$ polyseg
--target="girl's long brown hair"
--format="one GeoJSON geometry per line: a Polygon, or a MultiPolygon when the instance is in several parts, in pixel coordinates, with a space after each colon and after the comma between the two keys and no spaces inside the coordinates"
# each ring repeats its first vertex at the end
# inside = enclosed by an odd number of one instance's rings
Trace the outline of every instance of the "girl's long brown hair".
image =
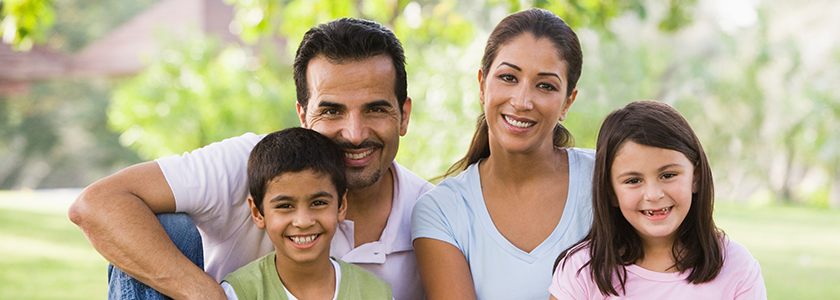
{"type": "Polygon", "coordinates": [[[622,290],[626,292],[625,285],[627,276],[625,266],[632,264],[644,257],[644,249],[640,238],[618,208],[612,205],[617,199],[612,185],[610,172],[616,153],[625,142],[630,141],[643,145],[677,151],[685,155],[694,166],[694,175],[698,185],[697,193],[693,194],[689,212],[677,230],[677,236],[671,251],[677,262],[674,267],[681,272],[691,269],[687,282],[698,284],[713,280],[721,270],[723,262],[722,245],[723,232],[717,228],[712,218],[714,197],[714,191],[712,174],[707,158],[699,141],[686,120],[675,110],[664,103],[652,101],[637,101],[614,111],[606,117],[598,135],[593,182],[593,208],[594,216],[592,228],[585,238],[559,255],[555,263],[555,269],[562,259],[584,249],[589,249],[590,261],[577,272],[581,272],[588,264],[591,277],[603,295],[619,295],[611,281],[617,277],[622,290]]]}
{"type": "MultiPolygon", "coordinates": [[[[497,56],[501,47],[522,34],[530,33],[537,39],[546,38],[553,44],[558,54],[567,64],[567,97],[571,95],[581,74],[582,64],[582,53],[579,41],[573,30],[559,17],[548,10],[533,8],[509,15],[498,24],[489,37],[482,60],[482,73],[485,79],[493,62],[497,56]]],[[[483,112],[477,119],[476,130],[466,155],[450,167],[442,177],[448,177],[464,170],[469,166],[490,155],[488,129],[485,116],[483,112]]],[[[553,135],[553,144],[558,147],[570,147],[575,143],[571,134],[562,124],[556,123],[553,135]]]]}

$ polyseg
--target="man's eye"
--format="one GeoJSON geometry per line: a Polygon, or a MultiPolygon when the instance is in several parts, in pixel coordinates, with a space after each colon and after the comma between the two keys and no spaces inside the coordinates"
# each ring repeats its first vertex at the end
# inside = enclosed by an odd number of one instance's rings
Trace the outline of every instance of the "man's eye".
{"type": "Polygon", "coordinates": [[[322,114],[327,115],[334,115],[338,114],[338,110],[334,109],[324,109],[322,112],[322,114]]]}
{"type": "Polygon", "coordinates": [[[387,110],[381,107],[373,107],[369,110],[372,112],[377,113],[383,113],[387,110]]]}

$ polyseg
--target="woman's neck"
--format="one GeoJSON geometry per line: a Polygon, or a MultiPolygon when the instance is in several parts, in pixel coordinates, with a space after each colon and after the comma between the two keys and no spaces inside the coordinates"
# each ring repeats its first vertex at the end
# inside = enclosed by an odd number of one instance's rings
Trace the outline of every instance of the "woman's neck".
{"type": "Polygon", "coordinates": [[[541,147],[537,150],[523,153],[514,153],[505,151],[502,149],[495,149],[491,144],[491,155],[484,160],[479,167],[482,177],[492,177],[492,181],[497,181],[502,184],[515,186],[525,182],[532,181],[533,178],[544,178],[546,175],[567,170],[567,166],[568,162],[565,150],[561,148],[557,148],[552,145],[549,147],[541,147]]]}

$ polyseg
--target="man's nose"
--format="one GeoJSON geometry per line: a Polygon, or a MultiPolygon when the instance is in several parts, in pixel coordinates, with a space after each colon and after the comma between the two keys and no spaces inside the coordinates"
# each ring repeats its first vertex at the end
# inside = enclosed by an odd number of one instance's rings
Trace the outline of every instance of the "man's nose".
{"type": "Polygon", "coordinates": [[[346,119],[341,130],[342,138],[351,143],[355,145],[359,145],[360,144],[369,138],[370,133],[369,120],[363,116],[359,114],[350,114],[346,119]]]}

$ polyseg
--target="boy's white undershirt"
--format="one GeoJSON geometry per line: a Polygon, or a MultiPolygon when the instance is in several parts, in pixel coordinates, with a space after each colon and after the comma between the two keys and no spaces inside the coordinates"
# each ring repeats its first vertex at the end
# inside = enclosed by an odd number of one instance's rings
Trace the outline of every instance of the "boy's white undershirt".
{"type": "MultiPolygon", "coordinates": [[[[335,288],[333,300],[337,299],[338,292],[338,288],[341,280],[341,268],[338,262],[332,259],[331,260],[335,271],[336,277],[335,288]]],[[[224,290],[226,295],[229,300],[239,300],[232,286],[227,282],[222,282],[221,285],[224,290]]],[[[284,287],[284,289],[289,300],[300,300],[293,295],[284,287]]]]}

